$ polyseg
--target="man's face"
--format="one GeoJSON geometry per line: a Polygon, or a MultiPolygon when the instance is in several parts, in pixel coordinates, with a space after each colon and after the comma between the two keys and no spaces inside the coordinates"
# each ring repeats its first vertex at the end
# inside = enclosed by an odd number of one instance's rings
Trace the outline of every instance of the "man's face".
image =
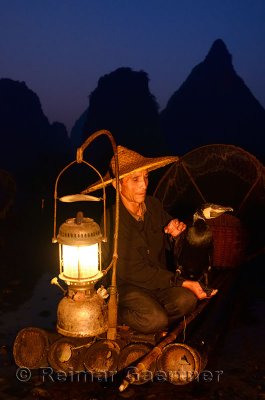
{"type": "Polygon", "coordinates": [[[123,178],[120,182],[120,191],[122,195],[127,201],[137,203],[142,203],[145,199],[148,183],[148,172],[149,171],[145,170],[140,172],[135,172],[123,178]]]}

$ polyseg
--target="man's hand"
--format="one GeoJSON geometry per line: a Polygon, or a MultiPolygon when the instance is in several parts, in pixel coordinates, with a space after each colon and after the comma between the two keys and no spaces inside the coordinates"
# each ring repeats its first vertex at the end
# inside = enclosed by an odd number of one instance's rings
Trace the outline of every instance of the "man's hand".
{"type": "Polygon", "coordinates": [[[174,219],[170,221],[168,225],[164,228],[164,232],[173,236],[174,237],[176,237],[183,232],[186,228],[186,224],[182,222],[177,219],[174,219]]]}
{"type": "Polygon", "coordinates": [[[198,281],[185,280],[182,285],[182,287],[186,288],[192,291],[199,300],[206,299],[204,298],[209,298],[213,296],[217,293],[218,290],[217,289],[213,289],[209,296],[207,294],[202,288],[198,281]]]}

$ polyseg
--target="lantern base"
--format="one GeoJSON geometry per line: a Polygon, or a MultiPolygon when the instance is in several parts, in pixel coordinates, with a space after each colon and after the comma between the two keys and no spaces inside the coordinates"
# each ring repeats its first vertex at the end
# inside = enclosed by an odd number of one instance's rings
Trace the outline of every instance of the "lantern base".
{"type": "Polygon", "coordinates": [[[90,296],[86,296],[81,292],[77,292],[74,297],[65,296],[59,303],[57,311],[57,332],[65,336],[76,337],[90,337],[99,335],[107,331],[108,327],[107,306],[103,298],[94,291],[90,296]]]}

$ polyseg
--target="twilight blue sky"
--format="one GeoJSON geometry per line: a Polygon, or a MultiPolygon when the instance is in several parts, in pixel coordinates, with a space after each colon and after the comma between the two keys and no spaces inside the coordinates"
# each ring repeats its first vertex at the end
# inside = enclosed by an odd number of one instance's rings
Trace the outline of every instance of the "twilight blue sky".
{"type": "Polygon", "coordinates": [[[143,70],[148,73],[150,90],[157,100],[162,110],[169,99],[187,77],[194,66],[204,59],[215,39],[219,38],[223,39],[232,55],[235,69],[258,100],[265,108],[265,0],[0,0],[0,78],[8,78],[26,82],[27,86],[39,96],[44,112],[50,122],[59,121],[64,123],[69,132],[75,122],[89,104],[88,95],[96,88],[99,77],[121,67],[130,67],[136,71],[143,70]]]}

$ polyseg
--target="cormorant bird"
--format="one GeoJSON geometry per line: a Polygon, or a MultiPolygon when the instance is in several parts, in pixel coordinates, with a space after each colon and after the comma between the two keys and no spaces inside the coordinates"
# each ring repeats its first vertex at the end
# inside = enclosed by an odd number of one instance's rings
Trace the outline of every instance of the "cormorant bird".
{"type": "Polygon", "coordinates": [[[215,218],[229,211],[233,211],[232,207],[227,207],[220,205],[209,203],[204,203],[194,214],[192,224],[187,226],[186,230],[176,239],[174,249],[174,261],[176,268],[176,279],[187,280],[194,280],[199,282],[208,296],[211,293],[212,289],[208,288],[208,273],[211,268],[211,262],[213,250],[213,238],[211,229],[206,221],[209,219],[215,218]]]}

